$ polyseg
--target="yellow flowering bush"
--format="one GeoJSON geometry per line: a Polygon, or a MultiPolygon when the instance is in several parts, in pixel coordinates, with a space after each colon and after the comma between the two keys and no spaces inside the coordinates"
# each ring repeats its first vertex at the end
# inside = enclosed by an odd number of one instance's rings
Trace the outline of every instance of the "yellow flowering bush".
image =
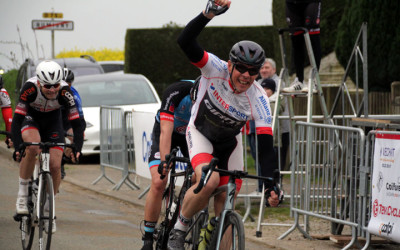
{"type": "Polygon", "coordinates": [[[93,57],[96,61],[113,61],[118,60],[124,61],[124,57],[125,55],[123,50],[115,49],[104,48],[100,50],[91,49],[87,50],[80,50],[76,48],[74,50],[68,51],[64,50],[57,54],[55,58],[58,58],[80,57],[82,55],[89,55],[93,57]]]}

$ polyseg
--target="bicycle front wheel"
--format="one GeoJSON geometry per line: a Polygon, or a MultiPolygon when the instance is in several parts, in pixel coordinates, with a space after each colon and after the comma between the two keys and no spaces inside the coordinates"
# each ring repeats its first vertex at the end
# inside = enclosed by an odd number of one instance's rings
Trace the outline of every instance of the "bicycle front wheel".
{"type": "Polygon", "coordinates": [[[48,172],[44,174],[40,175],[42,186],[38,192],[40,192],[40,199],[38,203],[39,205],[39,216],[38,214],[39,222],[38,220],[39,228],[39,249],[44,249],[49,250],[50,248],[52,236],[53,225],[54,197],[53,185],[51,176],[48,172]],[[48,209],[46,206],[46,201],[48,204],[48,209]]]}
{"type": "Polygon", "coordinates": [[[31,249],[34,237],[35,228],[33,223],[34,217],[34,204],[32,187],[32,183],[30,183],[29,186],[29,195],[28,204],[29,216],[23,216],[20,223],[21,237],[22,246],[23,250],[27,250],[31,249]]]}
{"type": "Polygon", "coordinates": [[[172,224],[171,219],[170,208],[167,206],[169,206],[169,202],[171,199],[175,199],[175,195],[172,193],[171,188],[169,185],[165,190],[163,195],[161,211],[160,216],[160,220],[161,222],[156,226],[154,235],[156,243],[156,248],[154,249],[166,249],[168,240],[169,234],[174,225],[172,224]]]}
{"type": "MultiPolygon", "coordinates": [[[[221,249],[244,250],[245,248],[245,239],[244,226],[240,216],[235,212],[228,212],[225,217],[225,218],[222,230],[222,235],[219,248],[221,249]]],[[[208,249],[217,249],[218,237],[218,232],[219,224],[217,229],[217,226],[213,232],[211,241],[208,249]]]]}

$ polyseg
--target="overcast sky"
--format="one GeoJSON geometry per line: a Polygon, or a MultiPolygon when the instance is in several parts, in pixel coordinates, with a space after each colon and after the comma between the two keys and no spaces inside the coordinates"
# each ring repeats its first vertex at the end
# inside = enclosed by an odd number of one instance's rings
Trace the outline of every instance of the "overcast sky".
{"type": "MultiPolygon", "coordinates": [[[[32,20],[43,20],[42,13],[51,12],[63,13],[63,20],[72,20],[74,24],[74,31],[55,31],[55,55],[61,51],[77,49],[82,50],[107,48],[124,50],[124,40],[127,28],[159,28],[171,21],[183,26],[204,9],[207,1],[201,0],[117,0],[110,1],[104,0],[1,0],[0,17],[0,66],[9,69],[14,66],[8,58],[13,52],[20,65],[23,61],[20,39],[24,45],[28,45],[30,53],[25,52],[25,57],[32,57],[36,58],[41,57],[51,58],[51,30],[32,30],[32,20]],[[19,27],[19,34],[16,28],[19,27]]],[[[213,19],[209,26],[239,26],[272,25],[272,17],[271,12],[272,0],[233,0],[230,10],[224,14],[213,19]]]]}

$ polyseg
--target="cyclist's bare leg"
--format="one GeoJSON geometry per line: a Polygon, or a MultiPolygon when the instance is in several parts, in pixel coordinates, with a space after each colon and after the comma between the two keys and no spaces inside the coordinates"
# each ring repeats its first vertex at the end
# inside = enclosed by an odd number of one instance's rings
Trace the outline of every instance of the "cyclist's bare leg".
{"type": "Polygon", "coordinates": [[[160,213],[162,202],[162,198],[163,192],[165,189],[168,179],[166,176],[163,180],[160,179],[160,175],[158,172],[158,168],[153,166],[150,170],[152,181],[150,189],[146,199],[144,220],[152,222],[157,221],[160,213]]]}
{"type": "MultiPolygon", "coordinates": [[[[214,190],[218,187],[219,182],[220,178],[219,177],[219,173],[213,172],[206,186],[205,185],[198,194],[194,194],[193,190],[198,186],[196,185],[192,186],[186,193],[183,203],[182,211],[182,215],[186,218],[191,218],[208,204],[209,198],[214,190]]],[[[202,173],[202,167],[208,164],[208,163],[198,165],[195,169],[196,177],[196,182],[199,184],[202,173]]]]}
{"type": "MultiPolygon", "coordinates": [[[[215,215],[218,216],[219,216],[224,207],[226,196],[226,192],[224,192],[219,194],[214,197],[214,207],[215,215]]],[[[240,193],[238,192],[240,191],[236,190],[233,204],[235,205],[237,195],[240,193]]]]}
{"type": "Polygon", "coordinates": [[[53,180],[54,194],[57,194],[59,186],[61,182],[61,163],[63,152],[60,148],[51,148],[50,151],[50,170],[52,177],[53,180]]]}
{"type": "Polygon", "coordinates": [[[224,192],[219,194],[214,197],[214,208],[215,216],[220,216],[221,211],[223,210],[226,197],[226,192],[224,192]]]}
{"type": "MultiPolygon", "coordinates": [[[[25,150],[25,157],[22,158],[20,164],[20,176],[21,178],[26,180],[31,178],[32,176],[36,160],[36,155],[40,154],[40,150],[39,146],[28,146],[25,150]]],[[[37,129],[28,129],[24,131],[23,131],[21,135],[24,142],[40,142],[41,140],[39,132],[37,129]]]]}

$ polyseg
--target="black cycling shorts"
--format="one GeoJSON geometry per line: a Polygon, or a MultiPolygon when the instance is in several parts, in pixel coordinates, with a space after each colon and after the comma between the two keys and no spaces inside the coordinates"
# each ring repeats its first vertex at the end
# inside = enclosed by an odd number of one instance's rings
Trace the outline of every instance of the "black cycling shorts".
{"type": "MultiPolygon", "coordinates": [[[[148,161],[149,163],[149,168],[151,168],[159,165],[161,161],[160,158],[159,144],[160,142],[160,123],[156,121],[155,122],[153,127],[152,136],[152,143],[148,161]]],[[[182,153],[185,157],[189,157],[187,144],[186,141],[185,135],[183,135],[173,132],[171,140],[171,149],[175,148],[175,147],[179,146],[182,153]]]]}
{"type": "Polygon", "coordinates": [[[61,118],[56,118],[44,120],[34,120],[31,116],[27,115],[24,119],[22,123],[21,133],[25,130],[34,128],[38,130],[40,135],[41,139],[42,142],[65,143],[65,138],[61,118]]]}

